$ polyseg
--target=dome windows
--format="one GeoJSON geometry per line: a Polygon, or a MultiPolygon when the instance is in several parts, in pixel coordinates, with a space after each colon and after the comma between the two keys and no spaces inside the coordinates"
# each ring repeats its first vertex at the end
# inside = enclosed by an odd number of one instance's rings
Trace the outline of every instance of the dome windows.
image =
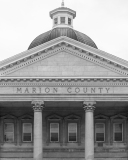
{"type": "Polygon", "coordinates": [[[68,26],[72,28],[72,17],[68,15],[69,16],[65,15],[59,15],[53,18],[53,28],[56,27],[61,27],[62,25],[62,27],[66,25],[66,28],[68,26]]]}
{"type": "Polygon", "coordinates": [[[65,17],[60,17],[60,22],[61,24],[65,24],[65,17]]]}
{"type": "Polygon", "coordinates": [[[71,25],[71,18],[68,18],[68,24],[71,25]]]}
{"type": "Polygon", "coordinates": [[[55,18],[54,21],[54,25],[57,25],[58,23],[58,18],[55,18]]]}

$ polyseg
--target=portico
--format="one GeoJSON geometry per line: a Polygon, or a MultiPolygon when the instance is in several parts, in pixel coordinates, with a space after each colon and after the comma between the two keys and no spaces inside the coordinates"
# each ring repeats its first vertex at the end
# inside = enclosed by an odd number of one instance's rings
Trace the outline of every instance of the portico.
{"type": "MultiPolygon", "coordinates": [[[[93,111],[95,107],[93,105],[97,103],[95,102],[91,102],[92,101],[88,102],[84,102],[84,107],[86,115],[84,116],[86,117],[85,122],[85,159],[89,160],[93,160],[94,158],[94,120],[93,111]]],[[[43,136],[42,123],[42,105],[44,105],[44,102],[40,101],[34,101],[31,103],[35,105],[33,106],[34,110],[34,142],[33,155],[34,159],[39,160],[43,159],[43,141],[42,134],[43,136]]]]}

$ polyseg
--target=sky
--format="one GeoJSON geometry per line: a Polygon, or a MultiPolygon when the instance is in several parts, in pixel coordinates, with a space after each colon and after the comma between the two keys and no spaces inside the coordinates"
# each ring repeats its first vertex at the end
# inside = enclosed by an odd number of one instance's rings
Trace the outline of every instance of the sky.
{"type": "MultiPolygon", "coordinates": [[[[76,11],[76,17],[73,22],[73,27],[74,29],[83,33],[89,36],[96,44],[99,49],[128,61],[128,0],[65,0],[65,6],[72,9],[76,11]]],[[[49,12],[54,9],[60,7],[62,0],[0,0],[0,61],[27,50],[31,42],[39,35],[47,31],[52,29],[52,20],[49,16],[49,12]]]]}

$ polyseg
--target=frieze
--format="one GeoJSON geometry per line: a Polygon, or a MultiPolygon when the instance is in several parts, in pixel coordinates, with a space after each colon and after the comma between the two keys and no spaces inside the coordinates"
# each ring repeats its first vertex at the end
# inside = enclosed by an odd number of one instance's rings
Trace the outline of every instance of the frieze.
{"type": "Polygon", "coordinates": [[[2,87],[1,91],[0,89],[0,94],[14,94],[19,95],[23,94],[28,95],[32,94],[39,95],[70,95],[105,95],[128,94],[128,87],[85,87],[87,86],[83,87],[65,87],[66,86],[52,87],[48,86],[46,87],[21,87],[17,86],[19,87],[2,87]]]}
{"type": "Polygon", "coordinates": [[[128,94],[128,87],[96,87],[78,87],[79,86],[73,87],[64,87],[66,86],[52,87],[49,86],[45,87],[21,87],[17,86],[19,87],[2,87],[2,89],[0,89],[0,94],[5,95],[11,94],[22,95],[22,94],[27,95],[32,95],[30,94],[37,95],[105,95],[128,94]]]}
{"type": "Polygon", "coordinates": [[[15,87],[14,89],[14,93],[17,94],[112,94],[113,92],[113,88],[103,87],[15,87]]]}

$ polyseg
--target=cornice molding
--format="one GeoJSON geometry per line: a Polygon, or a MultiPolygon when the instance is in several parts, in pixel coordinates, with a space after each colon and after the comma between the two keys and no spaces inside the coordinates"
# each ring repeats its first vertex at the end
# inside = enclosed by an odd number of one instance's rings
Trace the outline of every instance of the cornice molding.
{"type": "Polygon", "coordinates": [[[0,76],[6,76],[11,73],[16,71],[27,66],[37,62],[59,53],[60,52],[64,51],[78,57],[91,62],[108,69],[119,74],[120,75],[128,76],[128,62],[119,58],[102,51],[99,50],[86,45],[71,39],[67,37],[61,37],[39,46],[8,59],[0,63],[0,76]]]}
{"type": "Polygon", "coordinates": [[[119,78],[115,77],[111,78],[98,78],[100,77],[94,78],[38,78],[21,78],[11,77],[7,78],[3,77],[0,80],[0,87],[5,87],[9,86],[14,87],[14,86],[23,87],[41,87],[45,86],[52,87],[58,86],[63,87],[69,87],[82,86],[80,87],[87,86],[93,87],[98,86],[122,86],[120,87],[128,86],[128,78],[119,78]]]}
{"type": "Polygon", "coordinates": [[[13,63],[1,68],[0,71],[0,76],[5,76],[9,74],[25,67],[32,64],[44,59],[45,59],[58,53],[59,53],[59,52],[64,50],[64,48],[59,46],[60,47],[53,48],[53,47],[48,50],[49,49],[42,50],[44,51],[39,52],[34,55],[32,55],[28,57],[24,58],[19,61],[19,60],[13,63]]]}
{"type": "Polygon", "coordinates": [[[37,95],[39,96],[31,95],[8,95],[2,96],[1,94],[0,99],[0,101],[8,101],[6,102],[15,101],[25,101],[23,102],[28,101],[37,100],[38,97],[38,100],[42,100],[42,98],[45,102],[48,101],[59,101],[57,102],[62,101],[80,101],[78,102],[89,101],[90,99],[94,99],[92,100],[98,102],[105,102],[103,101],[110,102],[108,101],[115,102],[128,102],[128,95],[115,95],[111,94],[113,95],[99,95],[101,96],[95,95],[90,96],[92,95],[89,96],[89,97],[85,95],[71,95],[73,96],[65,95],[44,95],[46,96],[42,95],[37,95]]]}
{"type": "Polygon", "coordinates": [[[123,66],[116,63],[112,61],[96,55],[91,52],[85,51],[86,50],[82,50],[79,48],[75,48],[73,45],[71,48],[69,47],[66,48],[66,51],[71,54],[81,58],[85,60],[89,61],[93,63],[95,63],[95,64],[108,69],[121,75],[123,75],[128,76],[128,68],[126,68],[123,66]]]}

